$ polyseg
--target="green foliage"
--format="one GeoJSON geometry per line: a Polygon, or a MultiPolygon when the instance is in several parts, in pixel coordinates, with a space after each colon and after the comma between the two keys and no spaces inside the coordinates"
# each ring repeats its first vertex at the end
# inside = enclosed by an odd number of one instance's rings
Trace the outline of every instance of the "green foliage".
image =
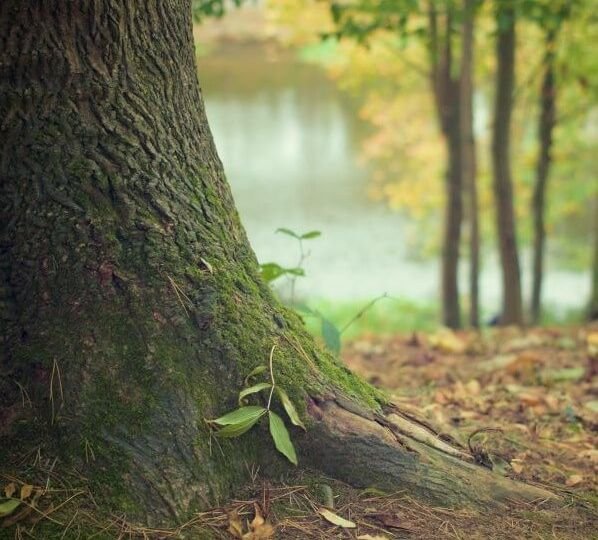
{"type": "Polygon", "coordinates": [[[300,427],[305,430],[305,426],[299,417],[294,405],[287,394],[280,386],[276,386],[275,390],[289,418],[294,425],[300,427]]]}
{"type": "Polygon", "coordinates": [[[294,268],[285,268],[274,262],[270,262],[268,263],[264,263],[260,265],[261,276],[265,281],[269,283],[281,277],[286,275],[288,276],[301,277],[305,275],[304,269],[298,267],[294,268]]]}
{"type": "MultiPolygon", "coordinates": [[[[192,13],[195,20],[200,21],[206,17],[222,17],[230,6],[231,0],[193,0],[192,3],[192,13]]],[[[245,1],[243,0],[232,0],[233,6],[238,7],[245,1]]]]}
{"type": "Polygon", "coordinates": [[[11,514],[17,508],[21,505],[21,501],[17,499],[10,498],[0,503],[0,518],[11,514]]]}
{"type": "MultiPolygon", "coordinates": [[[[276,346],[271,348],[269,368],[270,382],[261,382],[243,389],[239,392],[239,408],[213,420],[207,420],[208,424],[216,427],[215,435],[218,437],[235,438],[245,433],[258,423],[260,419],[268,413],[270,433],[276,448],[293,464],[297,465],[297,456],[288,431],[282,419],[271,410],[272,398],[275,392],[293,425],[306,429],[299,416],[295,407],[285,390],[275,383],[273,368],[273,354],[276,346]],[[267,406],[247,405],[242,405],[245,399],[258,394],[268,389],[267,406]]],[[[245,379],[245,385],[249,384],[250,379],[267,371],[268,367],[264,365],[259,365],[251,371],[245,379]]]]}
{"type": "Polygon", "coordinates": [[[298,240],[306,240],[316,238],[320,236],[322,232],[315,230],[313,230],[303,234],[299,234],[287,228],[279,228],[274,232],[284,234],[292,237],[298,240]]]}
{"type": "Polygon", "coordinates": [[[360,43],[366,43],[369,37],[378,30],[390,30],[404,37],[409,33],[408,22],[411,15],[422,13],[419,0],[358,0],[353,2],[331,2],[330,7],[332,18],[337,28],[336,32],[332,33],[338,38],[348,37],[360,43]]]}
{"type": "Polygon", "coordinates": [[[283,454],[293,464],[297,465],[297,458],[295,450],[290,438],[288,431],[282,419],[277,414],[270,410],[269,412],[269,429],[277,450],[283,454]]]}
{"type": "Polygon", "coordinates": [[[263,390],[272,388],[271,384],[266,382],[262,382],[252,386],[243,390],[239,394],[239,404],[241,404],[244,398],[252,394],[258,393],[263,390]]]}
{"type": "Polygon", "coordinates": [[[321,330],[322,336],[326,345],[328,349],[336,355],[340,354],[341,344],[341,333],[339,329],[330,321],[324,317],[320,315],[321,323],[321,330]]]}
{"type": "Polygon", "coordinates": [[[301,234],[297,233],[289,228],[279,228],[274,232],[284,234],[298,241],[300,255],[297,265],[292,268],[287,268],[283,267],[277,263],[271,262],[260,264],[261,275],[264,280],[269,283],[283,276],[288,276],[292,278],[293,292],[294,295],[294,280],[298,277],[303,277],[305,273],[302,265],[308,255],[303,248],[303,241],[315,239],[321,235],[320,231],[314,230],[301,234]]]}
{"type": "Polygon", "coordinates": [[[266,413],[265,407],[251,406],[242,407],[210,422],[220,426],[224,426],[217,431],[216,435],[220,437],[236,437],[241,435],[247,431],[256,424],[261,417],[266,413]]]}
{"type": "Polygon", "coordinates": [[[354,323],[360,319],[370,311],[378,301],[390,297],[386,293],[370,301],[364,306],[353,311],[348,322],[341,328],[334,324],[329,318],[324,316],[318,309],[312,309],[305,305],[296,306],[298,310],[305,314],[316,318],[320,324],[320,332],[327,348],[336,355],[340,354],[341,346],[341,337],[354,323]]]}
{"type": "MultiPolygon", "coordinates": [[[[382,334],[391,334],[400,332],[425,331],[432,332],[438,329],[438,305],[433,303],[424,304],[400,299],[393,298],[388,302],[380,303],[366,312],[363,316],[356,320],[343,332],[342,337],[356,337],[367,333],[382,334]]],[[[330,301],[322,299],[312,302],[312,311],[316,313],[321,312],[326,313],[328,319],[334,321],[349,321],[363,308],[363,301],[330,301]]],[[[305,319],[307,328],[312,334],[321,335],[321,321],[315,317],[310,317],[305,319]]]]}

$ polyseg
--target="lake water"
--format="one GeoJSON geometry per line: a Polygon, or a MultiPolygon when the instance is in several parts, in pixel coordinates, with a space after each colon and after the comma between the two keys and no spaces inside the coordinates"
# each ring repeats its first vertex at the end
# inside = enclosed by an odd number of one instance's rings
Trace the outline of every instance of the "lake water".
{"type": "MultiPolygon", "coordinates": [[[[295,266],[299,249],[292,239],[274,231],[284,226],[300,233],[315,229],[322,231],[322,236],[305,244],[310,253],[304,264],[306,276],[297,280],[297,296],[303,299],[359,300],[372,298],[383,293],[419,302],[435,302],[439,297],[439,263],[437,259],[423,259],[407,249],[407,235],[413,233],[413,226],[404,217],[367,198],[369,170],[357,162],[360,142],[366,130],[357,117],[355,104],[337,89],[319,67],[298,62],[290,55],[259,45],[243,46],[230,44],[199,60],[200,78],[210,124],[236,203],[250,240],[260,262],[274,261],[284,266],[295,266]]],[[[544,291],[546,303],[561,310],[583,307],[589,295],[590,274],[558,270],[556,261],[548,259],[544,291]]],[[[484,257],[481,280],[482,302],[488,312],[496,312],[500,303],[500,275],[496,256],[484,257]]],[[[523,260],[524,286],[529,291],[527,260],[523,260]]],[[[464,267],[462,291],[466,292],[466,271],[464,267]]],[[[289,292],[283,283],[282,295],[289,292]]]]}

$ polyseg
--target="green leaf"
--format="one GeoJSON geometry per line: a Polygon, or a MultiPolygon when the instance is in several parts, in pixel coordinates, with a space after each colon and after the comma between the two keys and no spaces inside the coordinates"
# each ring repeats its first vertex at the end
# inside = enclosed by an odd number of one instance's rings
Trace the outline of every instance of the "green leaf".
{"type": "Polygon", "coordinates": [[[298,234],[291,230],[287,228],[279,228],[274,232],[278,233],[282,233],[286,235],[290,236],[296,239],[300,239],[300,237],[298,234]]]}
{"type": "Polygon", "coordinates": [[[243,407],[224,416],[213,422],[225,422],[225,425],[216,432],[216,436],[227,438],[237,437],[243,434],[253,427],[265,413],[266,409],[262,407],[249,406],[247,407],[243,407]]]}
{"type": "Polygon", "coordinates": [[[284,408],[292,423],[296,426],[306,429],[299,416],[296,410],[294,405],[285,391],[281,387],[276,386],[275,390],[284,408]]]}
{"type": "Polygon", "coordinates": [[[265,263],[260,265],[260,269],[262,277],[266,282],[270,282],[285,274],[284,268],[276,263],[269,262],[271,263],[265,263]]]}
{"type": "Polygon", "coordinates": [[[341,347],[341,338],[340,333],[338,329],[333,323],[326,319],[327,318],[321,317],[321,331],[326,345],[328,349],[336,355],[338,355],[340,351],[341,347]]]}
{"type": "Polygon", "coordinates": [[[232,425],[241,423],[254,418],[258,418],[267,410],[263,407],[257,406],[245,406],[224,415],[214,420],[210,420],[210,422],[219,425],[232,425]]]}
{"type": "Polygon", "coordinates": [[[251,371],[247,376],[245,379],[245,384],[247,384],[249,380],[253,377],[262,373],[268,370],[268,367],[265,365],[259,365],[251,371]]]}
{"type": "Polygon", "coordinates": [[[577,367],[567,368],[558,369],[554,370],[546,370],[540,374],[543,382],[554,382],[571,381],[575,381],[579,380],[583,378],[585,374],[585,369],[582,365],[577,367]]]}
{"type": "Polygon", "coordinates": [[[590,410],[595,413],[598,413],[598,400],[592,400],[585,403],[584,406],[590,410]]]}
{"type": "Polygon", "coordinates": [[[320,314],[316,311],[313,310],[303,303],[298,303],[294,305],[294,309],[301,312],[306,314],[307,315],[313,316],[320,317],[320,314]]]}
{"type": "Polygon", "coordinates": [[[9,515],[17,508],[21,505],[21,501],[17,499],[9,499],[4,502],[0,503],[0,517],[3,517],[9,515]]]}
{"type": "Polygon", "coordinates": [[[235,424],[227,425],[219,429],[215,434],[218,437],[228,438],[232,438],[237,437],[243,434],[253,427],[265,413],[265,409],[261,414],[254,418],[249,419],[245,421],[235,424]]]}
{"type": "Polygon", "coordinates": [[[304,276],[306,274],[302,268],[286,268],[282,267],[276,263],[270,262],[268,263],[264,263],[260,265],[260,269],[262,277],[266,282],[270,282],[284,275],[304,276]]]}
{"type": "Polygon", "coordinates": [[[321,234],[321,232],[317,230],[313,230],[306,233],[302,234],[300,238],[303,240],[313,239],[319,237],[321,234]]]}
{"type": "Polygon", "coordinates": [[[272,411],[269,411],[269,426],[271,435],[278,451],[282,453],[289,461],[295,465],[297,465],[297,458],[295,450],[290,438],[288,431],[282,419],[277,414],[272,411]]]}
{"type": "Polygon", "coordinates": [[[241,404],[241,401],[247,396],[252,394],[257,393],[265,389],[271,388],[271,384],[266,382],[262,382],[250,387],[243,390],[239,393],[239,404],[241,404]]]}

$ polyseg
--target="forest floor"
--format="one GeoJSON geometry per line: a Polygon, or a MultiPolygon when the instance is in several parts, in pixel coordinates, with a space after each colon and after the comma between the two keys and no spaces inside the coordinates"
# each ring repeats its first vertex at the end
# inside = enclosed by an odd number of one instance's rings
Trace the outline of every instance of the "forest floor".
{"type": "MultiPolygon", "coordinates": [[[[385,493],[374,489],[358,490],[320,476],[304,474],[276,483],[263,480],[256,471],[253,483],[227,505],[201,514],[176,532],[141,529],[116,519],[108,523],[97,523],[99,538],[237,538],[247,540],[267,539],[336,538],[378,540],[397,538],[424,539],[542,539],[547,538],[580,539],[598,538],[598,326],[573,328],[509,329],[489,329],[481,333],[440,331],[432,334],[393,335],[387,337],[364,335],[346,344],[341,355],[348,366],[385,391],[403,409],[417,414],[475,451],[483,450],[491,457],[493,468],[510,477],[544,486],[560,494],[567,504],[556,512],[542,505],[513,505],[498,512],[481,514],[468,509],[449,510],[424,505],[401,492],[385,493]]],[[[28,520],[10,522],[11,516],[3,519],[11,538],[39,538],[28,520]]],[[[72,519],[65,528],[63,538],[77,538],[78,521],[86,514],[82,511],[79,518],[72,519]]]]}
{"type": "MultiPolygon", "coordinates": [[[[310,478],[293,486],[270,488],[256,486],[254,493],[258,507],[267,492],[278,501],[280,517],[274,512],[270,520],[277,525],[277,538],[359,538],[364,540],[397,538],[490,539],[598,538],[598,326],[566,328],[541,328],[524,331],[512,328],[458,333],[442,330],[432,334],[395,335],[386,337],[364,335],[345,345],[342,356],[346,364],[370,382],[388,392],[393,401],[403,409],[426,419],[437,428],[477,451],[481,449],[489,454],[495,470],[516,479],[541,485],[561,494],[570,504],[556,513],[538,505],[516,505],[497,514],[478,514],[467,509],[450,510],[425,506],[402,493],[384,494],[375,490],[354,490],[333,482],[326,483],[335,495],[333,513],[356,524],[354,529],[332,524],[317,511],[322,508],[322,496],[310,478]]],[[[236,508],[252,519],[256,511],[250,499],[236,508]]]]}

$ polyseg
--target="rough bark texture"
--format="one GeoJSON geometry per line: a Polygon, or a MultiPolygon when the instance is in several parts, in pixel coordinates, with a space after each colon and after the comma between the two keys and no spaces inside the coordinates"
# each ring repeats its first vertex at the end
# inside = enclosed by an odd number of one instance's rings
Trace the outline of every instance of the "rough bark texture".
{"type": "Polygon", "coordinates": [[[556,32],[552,30],[547,33],[546,40],[546,51],[544,59],[544,70],[540,92],[540,109],[538,129],[539,152],[536,169],[536,177],[532,201],[532,210],[534,226],[533,266],[531,308],[531,323],[538,323],[541,315],[541,297],[545,244],[545,226],[544,222],[546,189],[551,162],[551,151],[553,140],[552,134],[556,119],[556,92],[554,66],[556,32]]]}
{"type": "Polygon", "coordinates": [[[429,8],[430,45],[432,88],[439,122],[447,150],[448,164],[445,176],[445,210],[442,249],[442,258],[441,279],[443,324],[450,328],[460,328],[461,322],[458,271],[463,210],[462,197],[462,171],[461,167],[462,153],[459,99],[459,82],[453,73],[452,33],[453,29],[452,17],[450,11],[439,16],[432,2],[429,8]]]}
{"type": "Polygon", "coordinates": [[[500,323],[521,325],[523,321],[522,300],[519,260],[516,233],[516,224],[514,211],[510,153],[510,131],[515,70],[515,11],[513,1],[498,2],[496,15],[498,28],[496,47],[497,66],[493,137],[492,142],[493,183],[496,206],[496,216],[500,258],[502,269],[503,303],[500,323]]]}
{"type": "Polygon", "coordinates": [[[479,261],[480,245],[479,222],[478,200],[476,174],[476,148],[473,125],[473,54],[475,43],[474,36],[475,0],[464,0],[463,8],[462,39],[462,50],[460,74],[460,119],[462,154],[461,160],[462,182],[466,192],[467,200],[467,215],[469,222],[469,292],[470,298],[469,321],[471,326],[475,328],[479,327],[479,261]]]}
{"type": "Polygon", "coordinates": [[[213,447],[205,420],[233,409],[244,376],[266,359],[273,344],[277,344],[274,366],[277,382],[287,390],[307,425],[307,433],[292,431],[302,463],[356,484],[411,489],[420,496],[450,505],[480,505],[512,498],[528,500],[548,496],[544,491],[502,479],[475,465],[466,450],[442,439],[426,425],[387,407],[380,395],[311,341],[298,318],[278,304],[258,275],[258,266],[240,224],[206,120],[196,74],[188,0],[90,0],[78,2],[6,0],[0,4],[0,140],[4,141],[0,161],[1,376],[0,383],[0,463],[7,466],[12,450],[36,448],[61,471],[74,470],[86,477],[97,501],[133,519],[155,524],[179,522],[195,509],[212,505],[228,495],[247,477],[250,463],[262,464],[262,472],[273,474],[289,465],[274,450],[263,428],[213,447]]]}

